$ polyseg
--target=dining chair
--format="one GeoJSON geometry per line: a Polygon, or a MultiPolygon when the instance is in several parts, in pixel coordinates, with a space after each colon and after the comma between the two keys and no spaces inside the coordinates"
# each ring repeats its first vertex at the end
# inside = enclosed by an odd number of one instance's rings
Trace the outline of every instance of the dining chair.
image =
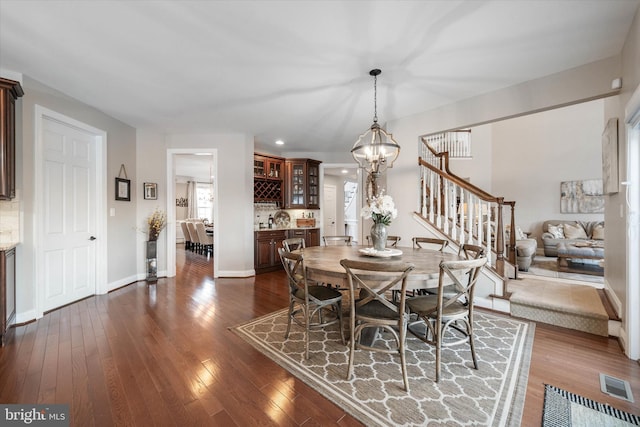
{"type": "Polygon", "coordinates": [[[292,322],[304,328],[305,340],[305,359],[309,359],[309,352],[310,330],[327,326],[338,323],[340,335],[343,344],[346,344],[343,327],[342,302],[342,294],[338,291],[322,285],[313,285],[309,283],[304,263],[304,258],[302,254],[295,254],[278,247],[278,252],[286,273],[289,286],[289,304],[287,326],[284,339],[288,339],[292,322]]]}
{"type": "Polygon", "coordinates": [[[208,234],[206,230],[205,226],[203,222],[196,222],[195,225],[196,230],[199,242],[203,251],[207,253],[207,255],[210,251],[213,255],[213,235],[208,234]]]}
{"type": "MultiPolygon", "coordinates": [[[[401,236],[393,236],[389,235],[388,237],[387,235],[386,247],[397,247],[398,242],[401,240],[401,236]]],[[[366,235],[367,244],[370,245],[372,244],[370,235],[366,235]]]]}
{"type": "Polygon", "coordinates": [[[444,251],[448,245],[449,241],[447,240],[434,238],[422,237],[412,237],[413,249],[420,248],[429,248],[433,247],[435,249],[441,252],[445,252],[444,251]]]}
{"type": "Polygon", "coordinates": [[[352,237],[349,235],[335,235],[333,236],[323,236],[323,241],[326,246],[351,246],[352,237]]]}
{"type": "Polygon", "coordinates": [[[198,252],[200,251],[200,243],[197,232],[194,222],[188,221],[187,223],[187,227],[190,237],[192,244],[192,250],[198,252]]]}
{"type": "Polygon", "coordinates": [[[476,259],[484,257],[485,252],[485,248],[477,245],[469,244],[463,244],[459,250],[459,256],[463,257],[466,259],[476,259]]]}
{"type": "MultiPolygon", "coordinates": [[[[470,244],[463,244],[459,249],[458,255],[462,258],[467,260],[472,259],[477,259],[484,258],[486,263],[485,253],[485,249],[481,246],[470,244]]],[[[448,284],[443,287],[443,292],[447,295],[455,295],[457,291],[454,284],[448,284]]],[[[433,288],[429,289],[425,289],[426,293],[434,294],[438,291],[433,288]]]]}
{"type": "MultiPolygon", "coordinates": [[[[413,237],[412,239],[413,249],[423,248],[427,249],[432,248],[441,252],[444,252],[449,242],[448,240],[426,237],[413,237]]],[[[426,288],[424,289],[416,289],[413,293],[413,295],[410,292],[409,295],[413,296],[419,295],[434,294],[438,291],[434,288],[426,288]]]]}
{"type": "Polygon", "coordinates": [[[306,247],[305,239],[301,237],[296,237],[292,238],[288,238],[282,241],[282,245],[285,250],[289,252],[306,247]]]}
{"type": "Polygon", "coordinates": [[[186,222],[183,221],[180,223],[184,238],[185,242],[185,250],[187,250],[191,248],[192,243],[191,239],[186,222]]]}
{"type": "Polygon", "coordinates": [[[405,392],[409,392],[409,387],[405,356],[405,348],[409,311],[405,308],[406,298],[407,275],[415,268],[413,264],[401,262],[382,263],[378,262],[343,259],[339,262],[346,270],[349,288],[350,306],[350,337],[349,360],[346,379],[349,380],[353,374],[355,350],[360,349],[381,352],[389,354],[399,354],[405,392]],[[394,338],[396,347],[376,345],[376,340],[369,344],[361,342],[362,333],[365,328],[373,328],[389,332],[394,338]],[[399,286],[401,297],[398,305],[387,298],[388,291],[399,286]],[[359,290],[358,296],[355,290],[359,290]]]}
{"type": "Polygon", "coordinates": [[[406,304],[410,312],[417,316],[417,320],[411,322],[408,326],[409,331],[414,335],[426,343],[435,346],[436,354],[436,376],[435,381],[439,382],[441,375],[441,353],[443,347],[453,346],[469,342],[474,369],[478,369],[478,365],[473,338],[474,307],[473,302],[474,290],[481,271],[486,263],[486,258],[451,261],[442,261],[440,265],[438,293],[434,295],[418,296],[407,300],[406,304]],[[450,294],[444,291],[445,283],[452,283],[455,288],[455,293],[450,294]]]}

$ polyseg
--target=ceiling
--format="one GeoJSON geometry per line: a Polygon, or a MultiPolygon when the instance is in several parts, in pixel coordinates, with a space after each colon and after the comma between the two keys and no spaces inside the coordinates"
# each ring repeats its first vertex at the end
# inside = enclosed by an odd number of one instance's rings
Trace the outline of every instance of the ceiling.
{"type": "Polygon", "coordinates": [[[383,69],[378,79],[377,114],[381,123],[619,54],[640,0],[484,1],[116,1],[1,0],[0,5],[0,68],[27,75],[134,127],[170,133],[239,132],[255,136],[256,149],[272,152],[326,152],[349,149],[360,134],[371,125],[374,111],[373,68],[383,69]],[[286,143],[281,147],[273,145],[278,138],[286,143]]]}

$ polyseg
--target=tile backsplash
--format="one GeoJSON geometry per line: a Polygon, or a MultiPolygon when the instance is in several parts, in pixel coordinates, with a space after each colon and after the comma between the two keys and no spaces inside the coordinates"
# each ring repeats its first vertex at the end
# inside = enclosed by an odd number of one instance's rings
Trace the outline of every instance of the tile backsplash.
{"type": "Polygon", "coordinates": [[[20,202],[16,199],[8,201],[0,201],[0,245],[12,244],[20,241],[20,202]]]}

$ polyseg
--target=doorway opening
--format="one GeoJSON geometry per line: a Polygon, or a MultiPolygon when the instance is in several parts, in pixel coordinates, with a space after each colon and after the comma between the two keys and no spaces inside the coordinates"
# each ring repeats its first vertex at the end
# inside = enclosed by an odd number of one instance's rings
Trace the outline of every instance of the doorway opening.
{"type": "Polygon", "coordinates": [[[321,235],[350,235],[355,245],[362,241],[361,230],[360,211],[362,204],[362,185],[360,168],[355,164],[322,164],[323,194],[321,235]]]}
{"type": "Polygon", "coordinates": [[[167,276],[172,277],[176,275],[176,262],[178,254],[181,258],[181,264],[187,261],[210,266],[213,278],[217,277],[218,265],[216,253],[217,245],[217,234],[214,229],[217,219],[218,207],[216,202],[218,193],[216,176],[217,166],[217,149],[169,149],[167,153],[167,276]],[[194,226],[186,227],[189,222],[194,226]],[[193,230],[191,235],[188,230],[193,230]],[[201,223],[202,227],[196,224],[201,223]],[[198,228],[202,229],[199,233],[198,228]]]}

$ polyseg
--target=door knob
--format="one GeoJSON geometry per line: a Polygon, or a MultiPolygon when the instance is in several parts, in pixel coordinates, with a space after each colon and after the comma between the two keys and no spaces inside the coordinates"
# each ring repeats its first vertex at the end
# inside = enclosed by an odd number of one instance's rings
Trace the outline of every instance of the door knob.
{"type": "Polygon", "coordinates": [[[92,236],[88,239],[91,241],[97,240],[96,239],[96,237],[94,236],[92,236]]]}

